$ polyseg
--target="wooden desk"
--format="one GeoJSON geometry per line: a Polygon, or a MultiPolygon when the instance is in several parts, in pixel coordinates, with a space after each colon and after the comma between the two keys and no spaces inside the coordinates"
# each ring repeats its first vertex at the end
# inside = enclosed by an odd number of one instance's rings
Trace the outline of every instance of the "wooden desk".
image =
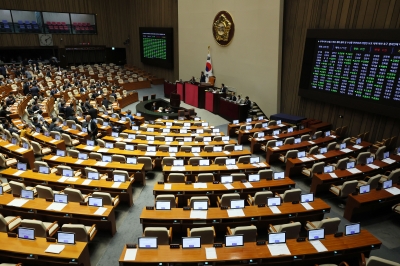
{"type": "Polygon", "coordinates": [[[75,181],[69,181],[61,182],[58,180],[62,177],[53,173],[49,174],[43,174],[30,170],[26,171],[21,174],[17,176],[13,175],[18,171],[15,169],[9,168],[2,171],[2,176],[6,178],[9,182],[11,180],[21,182],[28,186],[45,185],[50,187],[55,190],[61,191],[67,187],[71,187],[80,190],[83,194],[87,194],[95,192],[103,192],[110,193],[114,198],[117,194],[121,202],[125,202],[129,204],[129,206],[133,206],[133,190],[132,185],[135,180],[128,182],[121,183],[118,188],[113,188],[112,186],[114,182],[107,181],[104,179],[97,180],[93,180],[88,184],[82,184],[87,179],[79,178],[75,181]]]}
{"type": "MultiPolygon", "coordinates": [[[[331,150],[324,154],[325,158],[319,159],[318,160],[315,156],[311,156],[312,160],[310,161],[304,162],[298,158],[288,158],[286,163],[285,176],[289,176],[295,174],[300,174],[303,167],[310,167],[316,162],[325,161],[323,162],[337,161],[338,159],[352,155],[354,157],[356,157],[358,153],[362,152],[367,151],[372,144],[368,142],[363,142],[359,145],[363,148],[357,149],[352,146],[346,147],[352,151],[347,153],[340,150],[331,150]]],[[[292,148],[295,149],[297,148],[292,148]]]]}
{"type": "Polygon", "coordinates": [[[266,134],[270,134],[275,130],[282,129],[280,130],[286,129],[288,125],[284,124],[280,124],[280,125],[273,126],[269,126],[266,128],[254,128],[250,130],[239,130],[238,137],[238,142],[239,144],[247,142],[249,142],[249,137],[254,135],[254,133],[259,132],[263,132],[266,134]]]}
{"type": "Polygon", "coordinates": [[[264,166],[260,167],[255,166],[251,164],[246,164],[240,163],[236,163],[237,169],[228,169],[226,165],[221,165],[211,164],[208,166],[199,166],[185,165],[183,170],[176,170],[177,167],[164,165],[163,167],[164,181],[167,181],[167,178],[170,173],[176,173],[183,172],[188,177],[188,181],[194,181],[194,176],[200,173],[213,173],[215,178],[218,180],[220,174],[227,173],[235,173],[244,172],[248,173],[257,172],[260,170],[268,169],[271,167],[267,163],[263,162],[264,166]]]}
{"type": "Polygon", "coordinates": [[[264,119],[262,120],[252,121],[249,123],[245,122],[237,123],[238,124],[229,123],[227,126],[227,134],[230,136],[236,136],[236,135],[235,131],[239,129],[241,125],[251,125],[253,126],[258,123],[265,123],[269,121],[268,119],[264,119]]]}
{"type": "Polygon", "coordinates": [[[154,121],[164,122],[163,123],[169,122],[174,123],[178,122],[181,123],[189,123],[193,124],[199,122],[208,122],[204,120],[194,121],[196,120],[186,120],[188,119],[183,120],[169,119],[165,119],[159,118],[154,121]]]}
{"type": "Polygon", "coordinates": [[[251,141],[251,153],[255,153],[261,150],[261,145],[266,143],[271,140],[283,140],[290,137],[299,137],[302,135],[310,133],[312,131],[311,130],[307,128],[305,129],[291,132],[287,133],[282,133],[275,136],[265,136],[261,138],[256,138],[250,137],[251,141]]]}
{"type": "Polygon", "coordinates": [[[235,102],[231,102],[227,100],[224,98],[220,98],[219,103],[219,105],[218,114],[225,119],[229,121],[237,120],[241,121],[245,121],[245,120],[247,116],[248,108],[246,105],[242,104],[236,104],[235,102]]]}
{"type": "Polygon", "coordinates": [[[274,214],[269,207],[247,206],[243,209],[245,216],[239,217],[229,217],[227,210],[222,210],[219,208],[209,208],[207,211],[207,219],[196,219],[190,218],[191,211],[180,208],[173,208],[170,210],[149,210],[143,209],[140,218],[143,229],[150,226],[154,226],[173,227],[173,231],[180,232],[186,232],[187,228],[211,226],[212,224],[215,228],[216,232],[226,232],[226,227],[229,226],[233,227],[254,224],[261,233],[268,229],[269,224],[275,224],[288,223],[291,221],[305,223],[306,221],[319,220],[323,219],[325,213],[330,213],[330,206],[321,199],[315,199],[315,201],[309,204],[315,209],[310,210],[306,210],[301,204],[283,203],[279,208],[282,213],[274,214]]]}
{"type": "Polygon", "coordinates": [[[171,183],[171,189],[164,189],[164,184],[155,184],[153,189],[153,193],[155,196],[165,194],[173,194],[179,198],[179,207],[187,206],[187,201],[190,197],[195,196],[209,196],[212,206],[216,207],[216,203],[217,197],[227,193],[240,193],[242,199],[247,199],[249,194],[253,195],[257,192],[262,191],[270,191],[279,193],[283,193],[284,191],[295,187],[295,182],[287,177],[288,178],[277,180],[267,180],[263,179],[258,182],[251,182],[252,187],[248,188],[242,183],[238,181],[230,184],[235,188],[231,189],[227,189],[223,184],[219,183],[220,184],[206,183],[208,188],[195,188],[194,183],[187,185],[184,183],[171,183]]]}
{"type": "Polygon", "coordinates": [[[175,133],[173,132],[167,133],[151,132],[139,130],[125,130],[122,132],[130,134],[135,134],[155,136],[157,135],[175,137],[187,137],[204,136],[202,137],[209,136],[224,136],[224,132],[216,133],[205,133],[201,134],[193,133],[175,133]]]}
{"type": "MultiPolygon", "coordinates": [[[[394,195],[388,192],[384,188],[378,191],[374,189],[368,193],[355,195],[350,194],[347,199],[343,217],[350,221],[355,221],[358,215],[362,213],[368,212],[370,215],[374,215],[374,211],[379,210],[390,210],[393,205],[400,202],[400,195],[394,195]]],[[[400,189],[400,185],[396,184],[393,187],[400,189]]]]}
{"type": "Polygon", "coordinates": [[[133,261],[125,261],[126,246],[124,246],[119,262],[121,266],[138,264],[159,265],[159,263],[187,264],[204,265],[205,261],[210,265],[246,265],[252,259],[256,265],[295,265],[299,266],[326,263],[337,263],[348,260],[358,260],[362,252],[368,256],[372,249],[379,249],[382,242],[366,230],[362,230],[360,234],[351,236],[347,236],[336,238],[332,235],[327,235],[325,239],[321,241],[328,251],[319,254],[309,241],[299,243],[294,239],[287,240],[287,245],[292,255],[272,256],[267,245],[257,245],[253,242],[248,242],[240,247],[228,247],[216,248],[217,259],[207,260],[205,248],[213,246],[211,244],[205,245],[198,249],[172,249],[167,245],[159,245],[157,249],[138,249],[135,260],[133,261]]]}
{"type": "Polygon", "coordinates": [[[120,108],[123,108],[129,105],[138,101],[138,93],[136,92],[131,92],[125,97],[124,95],[120,95],[123,97],[121,98],[116,99],[118,102],[120,108]]]}
{"type": "Polygon", "coordinates": [[[354,174],[346,170],[336,170],[332,173],[336,174],[337,178],[332,178],[329,173],[323,173],[317,174],[319,173],[314,174],[312,180],[310,188],[310,192],[317,194],[319,193],[328,191],[332,184],[339,185],[346,181],[358,179],[362,179],[366,176],[372,176],[394,168],[398,168],[400,160],[400,156],[396,155],[391,155],[390,158],[397,161],[392,164],[388,164],[380,160],[376,160],[372,163],[380,168],[374,169],[366,165],[356,165],[356,168],[362,172],[354,174]]]}
{"type": "Polygon", "coordinates": [[[47,222],[51,222],[58,221],[59,224],[70,223],[80,223],[89,226],[96,224],[96,228],[100,230],[105,230],[110,231],[113,236],[116,232],[116,227],[115,210],[113,206],[107,205],[102,206],[107,209],[103,214],[99,215],[95,214],[98,208],[89,206],[84,206],[77,202],[70,202],[60,211],[46,210],[52,202],[48,202],[44,199],[40,198],[36,198],[27,202],[21,207],[8,206],[7,204],[11,202],[14,198],[11,194],[4,194],[0,196],[0,206],[3,210],[1,212],[3,216],[20,216],[24,219],[35,219],[47,222]]]}
{"type": "Polygon", "coordinates": [[[48,137],[40,133],[35,132],[29,137],[33,139],[33,140],[50,147],[54,150],[57,149],[66,150],[66,146],[64,141],[63,139],[57,140],[49,136],[48,137]]]}
{"type": "Polygon", "coordinates": [[[23,162],[27,163],[29,168],[33,169],[34,167],[34,163],[35,159],[34,154],[32,149],[27,150],[11,143],[2,139],[0,141],[0,151],[6,154],[11,158],[15,158],[22,162],[23,162]]]}
{"type": "Polygon", "coordinates": [[[90,266],[90,258],[88,246],[88,243],[84,242],[78,242],[74,245],[66,245],[63,251],[59,254],[46,253],[45,251],[50,244],[57,244],[46,242],[46,238],[41,238],[39,237],[34,240],[27,240],[16,238],[9,238],[6,233],[0,232],[0,255],[2,262],[9,261],[7,262],[22,263],[25,265],[29,265],[33,263],[37,265],[58,265],[75,264],[85,266],[90,266]]]}
{"type": "Polygon", "coordinates": [[[332,126],[332,124],[327,122],[321,122],[323,123],[319,123],[311,125],[310,126],[310,127],[313,131],[313,133],[317,131],[326,131],[331,130],[332,126]]]}
{"type": "Polygon", "coordinates": [[[44,157],[43,156],[43,160],[53,166],[58,166],[56,165],[62,164],[70,166],[75,170],[80,169],[87,167],[98,169],[99,172],[104,173],[109,173],[114,170],[122,170],[127,171],[130,175],[135,174],[135,180],[141,182],[145,185],[145,175],[144,164],[127,164],[116,162],[110,162],[105,165],[93,159],[83,160],[79,160],[79,159],[67,156],[65,157],[59,157],[54,160],[54,155],[48,155],[44,157]]]}
{"type": "Polygon", "coordinates": [[[287,151],[292,150],[300,150],[298,151],[310,149],[309,148],[309,147],[317,145],[317,146],[321,146],[336,140],[336,136],[331,136],[327,137],[321,137],[311,141],[303,141],[299,143],[295,144],[289,144],[283,145],[279,147],[267,147],[266,154],[266,161],[269,163],[274,162],[279,160],[280,155],[285,155],[287,151]]]}

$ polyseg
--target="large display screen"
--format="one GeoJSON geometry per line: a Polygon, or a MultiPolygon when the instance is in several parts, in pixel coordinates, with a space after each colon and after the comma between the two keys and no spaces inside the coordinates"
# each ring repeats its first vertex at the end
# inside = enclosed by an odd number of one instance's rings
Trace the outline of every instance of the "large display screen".
{"type": "Polygon", "coordinates": [[[146,64],[167,68],[173,68],[173,28],[139,28],[141,55],[141,61],[146,64]]]}
{"type": "Polygon", "coordinates": [[[300,81],[299,95],[305,97],[370,112],[393,116],[400,111],[400,75],[399,71],[400,57],[400,40],[398,31],[395,36],[388,34],[378,34],[373,30],[309,30],[307,36],[303,59],[302,73],[300,81]]]}

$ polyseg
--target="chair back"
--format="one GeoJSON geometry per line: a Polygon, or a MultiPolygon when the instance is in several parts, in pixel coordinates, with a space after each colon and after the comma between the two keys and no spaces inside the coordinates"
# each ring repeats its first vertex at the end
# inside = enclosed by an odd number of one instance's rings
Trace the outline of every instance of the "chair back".
{"type": "Polygon", "coordinates": [[[169,232],[167,228],[165,227],[146,227],[144,231],[144,236],[149,237],[157,237],[157,241],[158,245],[169,245],[169,232]]]}
{"type": "Polygon", "coordinates": [[[257,237],[257,227],[253,225],[249,226],[239,226],[234,229],[234,235],[238,235],[243,234],[243,241],[246,242],[255,242],[257,237]]]}
{"type": "Polygon", "coordinates": [[[365,165],[366,163],[367,158],[371,156],[371,153],[369,152],[362,152],[360,153],[359,153],[356,160],[356,164],[358,164],[365,165]]]}
{"type": "Polygon", "coordinates": [[[245,173],[235,173],[231,174],[232,176],[232,181],[237,181],[246,180],[247,178],[245,173]]]}
{"type": "Polygon", "coordinates": [[[226,163],[226,159],[228,159],[228,157],[216,157],[214,161],[214,164],[223,165],[226,163]]]}
{"type": "Polygon", "coordinates": [[[327,151],[335,150],[337,143],[338,142],[330,142],[327,146],[327,151]]]}
{"type": "Polygon", "coordinates": [[[41,155],[42,155],[42,149],[39,143],[35,141],[31,141],[32,149],[33,147],[34,154],[41,155]]]}
{"type": "Polygon", "coordinates": [[[111,206],[113,205],[112,198],[110,194],[111,193],[101,192],[93,192],[92,196],[94,197],[98,197],[103,199],[102,201],[104,205],[111,205],[111,206]]]}
{"type": "Polygon", "coordinates": [[[284,142],[284,145],[289,144],[294,144],[294,137],[288,137],[290,138],[286,138],[284,142]]]}
{"type": "Polygon", "coordinates": [[[245,156],[240,156],[238,159],[237,163],[249,164],[250,162],[250,160],[251,156],[249,155],[243,155],[245,156]]]}
{"type": "Polygon", "coordinates": [[[65,188],[63,193],[68,195],[68,201],[71,202],[80,202],[84,199],[82,194],[80,190],[71,188],[65,188]]]}
{"type": "Polygon", "coordinates": [[[299,222],[292,222],[294,223],[289,223],[281,225],[279,232],[285,232],[286,238],[287,239],[296,239],[298,238],[301,227],[301,223],[299,222]]]}
{"type": "Polygon", "coordinates": [[[288,158],[297,158],[298,152],[298,150],[291,150],[287,151],[287,152],[285,156],[284,162],[286,163],[288,158]]]}
{"type": "Polygon", "coordinates": [[[89,173],[98,173],[98,170],[94,168],[89,167],[85,167],[84,172],[85,170],[85,174],[87,177],[89,173]]]}
{"type": "Polygon", "coordinates": [[[193,208],[194,202],[198,202],[207,201],[209,206],[209,198],[206,196],[192,196],[189,201],[189,205],[192,209],[193,208]]]}
{"type": "Polygon", "coordinates": [[[302,135],[301,138],[301,142],[305,141],[309,141],[310,139],[310,135],[308,134],[304,134],[306,135],[302,135]]]}
{"type": "Polygon", "coordinates": [[[286,190],[282,196],[282,200],[283,202],[287,202],[300,201],[301,193],[301,189],[289,189],[291,190],[286,190]]]}
{"type": "Polygon", "coordinates": [[[338,230],[339,225],[341,221],[340,218],[336,217],[332,218],[326,219],[321,220],[321,222],[318,228],[324,228],[325,234],[335,234],[338,230]]]}
{"type": "Polygon", "coordinates": [[[322,131],[316,131],[313,136],[314,136],[315,139],[320,138],[322,135],[322,131]]]}
{"type": "Polygon", "coordinates": [[[214,175],[211,173],[200,173],[197,177],[197,182],[213,182],[214,180],[214,175]]]}
{"type": "Polygon", "coordinates": [[[37,172],[38,171],[40,166],[42,166],[49,167],[47,163],[42,161],[35,161],[34,164],[34,168],[37,172]]]}
{"type": "Polygon", "coordinates": [[[269,140],[265,146],[266,148],[271,147],[275,147],[276,145],[276,140],[269,140]]]}
{"type": "Polygon", "coordinates": [[[201,244],[213,244],[214,242],[214,228],[211,226],[209,227],[192,228],[190,231],[190,236],[193,237],[200,237],[201,239],[201,244]]]}
{"type": "Polygon", "coordinates": [[[199,165],[199,161],[204,158],[200,157],[191,157],[189,160],[189,164],[192,165],[196,166],[199,165]]]}
{"type": "Polygon", "coordinates": [[[126,163],[126,157],[123,155],[113,154],[112,157],[112,161],[115,162],[126,163]]]}
{"type": "Polygon", "coordinates": [[[381,175],[379,174],[376,175],[371,177],[370,177],[367,183],[368,184],[370,185],[370,189],[376,189],[378,187],[380,179],[381,179],[381,175]]]}
{"type": "Polygon", "coordinates": [[[339,160],[338,161],[335,168],[337,169],[344,170],[347,168],[347,163],[349,162],[349,158],[343,158],[339,160]]]}
{"type": "Polygon", "coordinates": [[[89,154],[89,158],[92,159],[96,160],[97,161],[102,161],[102,154],[95,152],[90,152],[89,154]]]}
{"type": "Polygon", "coordinates": [[[69,156],[74,158],[78,158],[79,154],[79,151],[75,150],[69,150],[67,151],[68,155],[69,156]]]}
{"type": "MultiPolygon", "coordinates": [[[[162,163],[163,167],[165,165],[169,165],[169,166],[173,165],[173,161],[177,158],[175,157],[165,157],[162,159],[162,163]]],[[[168,148],[167,149],[168,151],[168,148]]]]}
{"type": "Polygon", "coordinates": [[[258,191],[260,192],[256,192],[253,198],[252,205],[266,204],[267,202],[267,198],[272,197],[274,197],[273,193],[270,191],[258,191]]]}
{"type": "Polygon", "coordinates": [[[240,195],[237,193],[229,193],[227,194],[223,194],[221,197],[220,202],[220,206],[230,206],[230,201],[233,199],[240,199],[240,195]]]}
{"type": "Polygon", "coordinates": [[[383,146],[379,147],[375,153],[375,158],[379,160],[382,160],[383,158],[383,156],[386,150],[386,146],[383,146]]]}
{"type": "Polygon", "coordinates": [[[146,151],[148,146],[147,144],[138,144],[137,147],[138,150],[142,151],[146,151]]]}
{"type": "Polygon", "coordinates": [[[138,157],[137,162],[138,163],[144,164],[144,170],[149,171],[153,170],[152,161],[150,157],[138,157]]]}
{"type": "Polygon", "coordinates": [[[23,183],[14,181],[10,181],[9,184],[13,195],[17,195],[20,196],[21,192],[22,189],[26,189],[25,185],[23,183]]]}
{"type": "Polygon", "coordinates": [[[35,229],[35,237],[47,237],[46,230],[46,229],[42,221],[36,220],[27,219],[23,219],[22,221],[21,219],[21,225],[19,226],[24,227],[31,228],[35,229]]]}
{"type": "Polygon", "coordinates": [[[269,169],[264,169],[266,170],[259,170],[258,173],[260,175],[260,179],[272,180],[273,174],[273,170],[269,169]]]}
{"type": "Polygon", "coordinates": [[[400,172],[400,167],[399,169],[393,170],[391,172],[388,177],[388,180],[392,180],[392,183],[395,184],[399,182],[400,172]]]}
{"type": "Polygon", "coordinates": [[[310,175],[311,174],[310,176],[311,178],[314,173],[323,173],[324,171],[325,162],[317,162],[319,163],[314,163],[312,167],[310,173],[311,171],[310,175]]]}
{"type": "Polygon", "coordinates": [[[88,232],[87,231],[85,225],[81,224],[64,224],[61,229],[62,229],[63,232],[70,232],[75,233],[75,241],[84,242],[88,242],[89,240],[88,232]]]}
{"type": "Polygon", "coordinates": [[[176,208],[177,206],[176,207],[175,195],[171,194],[160,194],[162,195],[157,195],[156,200],[170,201],[170,204],[171,208],[176,208]]]}
{"type": "Polygon", "coordinates": [[[366,266],[398,266],[400,265],[399,263],[378,257],[374,256],[370,256],[367,261],[366,266]]]}
{"type": "Polygon", "coordinates": [[[98,139],[96,140],[99,147],[104,148],[105,148],[105,141],[100,139],[98,139]]]}
{"type": "Polygon", "coordinates": [[[5,219],[1,213],[0,215],[0,232],[8,232],[8,223],[5,219]]]}
{"type": "Polygon", "coordinates": [[[115,144],[115,148],[122,149],[120,150],[125,150],[126,147],[126,143],[124,142],[116,142],[115,144]]]}
{"type": "Polygon", "coordinates": [[[183,152],[191,152],[192,146],[184,145],[182,147],[181,145],[180,151],[183,152]]]}
{"type": "Polygon", "coordinates": [[[73,169],[69,166],[63,165],[59,165],[55,168],[57,169],[57,174],[61,175],[63,174],[63,170],[71,170],[73,169]]]}
{"type": "Polygon", "coordinates": [[[121,170],[115,170],[111,173],[114,175],[121,175],[125,177],[125,181],[124,179],[125,183],[126,181],[130,181],[129,173],[127,171],[121,170]]]}
{"type": "Polygon", "coordinates": [[[311,147],[308,153],[308,154],[313,155],[318,154],[319,151],[319,147],[318,146],[314,146],[312,147],[311,147]]]}
{"type": "Polygon", "coordinates": [[[350,180],[352,181],[348,181],[344,182],[340,191],[339,197],[344,198],[342,197],[347,197],[349,194],[354,192],[358,184],[358,181],[356,180],[350,180]]]}
{"type": "Polygon", "coordinates": [[[53,190],[49,187],[41,185],[37,185],[36,187],[37,195],[38,198],[42,198],[46,199],[49,198],[53,199],[54,195],[53,190]]]}
{"type": "Polygon", "coordinates": [[[182,173],[171,173],[170,175],[169,173],[168,179],[168,183],[185,183],[185,175],[182,173]]]}

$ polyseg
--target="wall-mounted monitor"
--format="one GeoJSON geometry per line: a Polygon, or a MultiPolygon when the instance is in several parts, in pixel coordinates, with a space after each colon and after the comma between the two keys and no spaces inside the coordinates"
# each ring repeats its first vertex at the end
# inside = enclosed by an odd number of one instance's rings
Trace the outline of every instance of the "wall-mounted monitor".
{"type": "Polygon", "coordinates": [[[173,51],[173,28],[163,28],[143,27],[139,27],[139,34],[140,48],[141,62],[145,64],[166,68],[174,68],[173,51]]]}

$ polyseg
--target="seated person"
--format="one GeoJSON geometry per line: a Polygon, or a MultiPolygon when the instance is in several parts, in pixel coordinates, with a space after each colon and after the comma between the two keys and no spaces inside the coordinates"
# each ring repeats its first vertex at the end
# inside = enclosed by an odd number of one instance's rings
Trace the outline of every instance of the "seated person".
{"type": "Polygon", "coordinates": [[[232,92],[231,96],[229,98],[230,100],[236,102],[237,98],[235,95],[235,92],[232,92]]]}
{"type": "Polygon", "coordinates": [[[107,109],[109,109],[109,106],[110,102],[108,101],[106,97],[104,97],[102,103],[103,106],[107,109]]]}
{"type": "Polygon", "coordinates": [[[164,112],[169,113],[173,112],[173,110],[170,106],[168,107],[164,110],[164,112]]]}
{"type": "Polygon", "coordinates": [[[130,118],[131,121],[134,121],[134,118],[131,113],[131,110],[128,110],[126,116],[126,117],[130,118]]]}
{"type": "Polygon", "coordinates": [[[8,130],[11,134],[14,133],[18,134],[19,133],[18,130],[19,129],[17,129],[10,124],[6,119],[3,126],[4,129],[8,130]]]}
{"type": "Polygon", "coordinates": [[[75,115],[75,112],[72,112],[68,118],[67,116],[67,120],[71,120],[76,122],[74,123],[78,123],[78,120],[75,115]]]}
{"type": "Polygon", "coordinates": [[[238,104],[243,104],[243,98],[242,100],[240,95],[238,95],[236,102],[238,104]]]}
{"type": "Polygon", "coordinates": [[[20,132],[20,137],[24,137],[26,138],[32,134],[33,130],[28,124],[23,124],[23,126],[20,132]]]}
{"type": "Polygon", "coordinates": [[[7,106],[13,105],[15,103],[15,99],[13,95],[14,94],[10,94],[7,98],[6,102],[7,106]]]}

